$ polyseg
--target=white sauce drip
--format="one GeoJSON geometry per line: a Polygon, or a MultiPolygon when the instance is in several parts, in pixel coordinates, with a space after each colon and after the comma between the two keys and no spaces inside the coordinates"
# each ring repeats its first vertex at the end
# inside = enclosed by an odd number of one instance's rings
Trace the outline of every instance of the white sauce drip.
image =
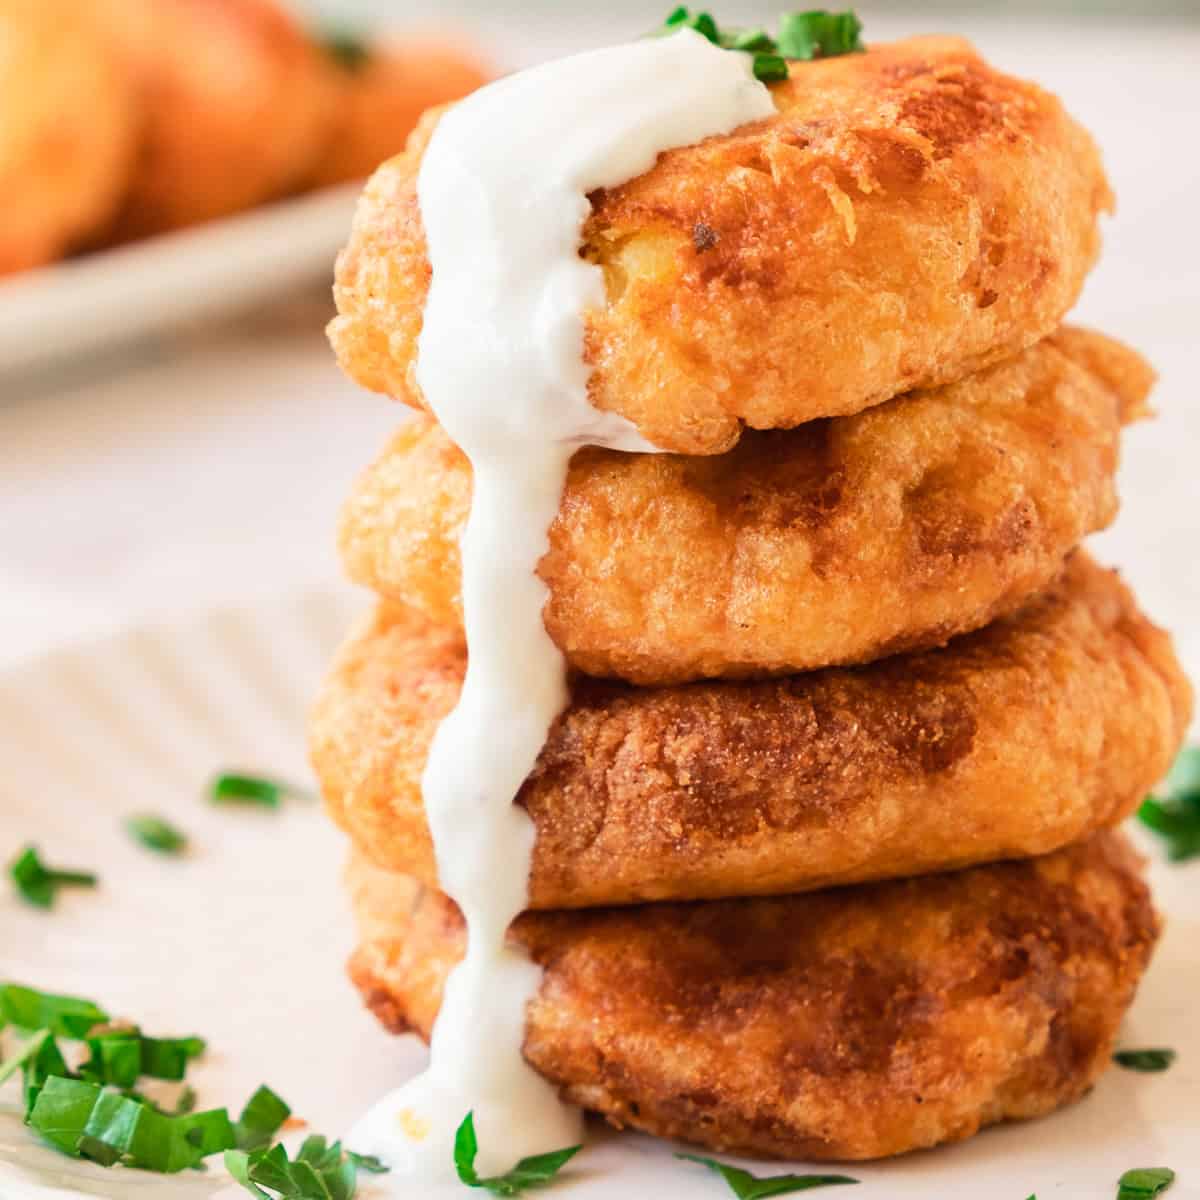
{"type": "Polygon", "coordinates": [[[588,402],[583,313],[605,303],[602,272],[578,256],[590,191],[618,185],[652,168],[659,153],[770,115],[775,110],[767,89],[752,77],[750,56],[722,51],[689,30],[675,35],[581,54],[502,79],[460,103],[442,118],[427,149],[419,177],[419,196],[433,273],[419,348],[417,379],[434,414],[474,466],[474,499],[462,542],[463,606],[470,661],[459,703],[436,732],[422,785],[442,886],[464,911],[469,952],[450,978],[433,1035],[429,1071],[377,1104],[347,1141],[355,1150],[383,1156],[395,1169],[382,1180],[399,1196],[409,1189],[403,1177],[416,1173],[425,1185],[454,1179],[452,1149],[455,1131],[468,1110],[475,1114],[481,1176],[504,1173],[521,1158],[578,1143],[581,1119],[522,1058],[526,1006],[539,985],[540,969],[504,944],[507,926],[525,907],[535,828],[514,800],[568,699],[565,662],[542,625],[546,589],[535,573],[557,512],[570,458],[584,444],[636,451],[654,450],[624,418],[595,410],[588,402]]]}

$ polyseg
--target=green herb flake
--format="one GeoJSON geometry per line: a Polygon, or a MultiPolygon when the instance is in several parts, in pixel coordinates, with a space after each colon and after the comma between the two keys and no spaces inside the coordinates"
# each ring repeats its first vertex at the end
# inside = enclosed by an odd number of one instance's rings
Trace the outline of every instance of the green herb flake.
{"type": "Polygon", "coordinates": [[[358,1154],[350,1150],[345,1150],[346,1156],[359,1169],[371,1174],[387,1174],[392,1169],[375,1156],[358,1154]]]}
{"type": "Polygon", "coordinates": [[[1167,1070],[1173,1063],[1177,1056],[1174,1050],[1166,1048],[1148,1048],[1144,1049],[1122,1050],[1113,1054],[1113,1061],[1127,1069],[1149,1073],[1155,1073],[1167,1070]]]}
{"type": "Polygon", "coordinates": [[[261,1085],[247,1102],[235,1126],[237,1148],[244,1151],[252,1151],[269,1146],[276,1134],[291,1114],[291,1107],[266,1085],[261,1085]]]}
{"type": "Polygon", "coordinates": [[[136,815],[126,819],[125,826],[128,833],[147,848],[163,854],[172,855],[179,855],[187,848],[188,840],[185,834],[162,818],[151,815],[136,815]]]}
{"type": "Polygon", "coordinates": [[[117,1163],[164,1174],[173,1174],[199,1165],[203,1159],[234,1146],[233,1128],[224,1109],[177,1116],[165,1115],[145,1101],[116,1092],[89,1081],[53,1076],[47,1079],[26,1119],[30,1127],[52,1145],[71,1156],[84,1157],[108,1167],[117,1163]]]}
{"type": "Polygon", "coordinates": [[[356,1190],[358,1165],[355,1156],[343,1152],[340,1142],[328,1143],[324,1137],[313,1135],[306,1138],[294,1160],[290,1160],[286,1149],[281,1144],[252,1151],[228,1150],[224,1157],[226,1168],[235,1181],[260,1200],[351,1200],[356,1190]]]}
{"type": "Polygon", "coordinates": [[[1150,1200],[1167,1190],[1175,1180],[1175,1172],[1168,1168],[1140,1168],[1127,1171],[1119,1178],[1117,1200],[1150,1200]]]}
{"type": "Polygon", "coordinates": [[[786,59],[778,55],[766,54],[756,54],[753,61],[753,72],[756,79],[764,83],[775,82],[788,78],[789,70],[786,59]]]}
{"type": "Polygon", "coordinates": [[[780,19],[778,43],[779,51],[786,58],[805,61],[864,51],[861,39],[862,25],[854,10],[833,13],[823,9],[784,14],[780,19]]]}
{"type": "Polygon", "coordinates": [[[209,787],[209,798],[214,804],[247,805],[278,809],[285,797],[311,798],[307,791],[276,778],[237,772],[227,772],[216,775],[209,787]]]}
{"type": "Polygon", "coordinates": [[[44,909],[52,909],[59,889],[65,887],[95,888],[98,883],[98,876],[89,872],[48,868],[41,860],[35,847],[29,846],[24,849],[10,865],[9,874],[19,893],[28,904],[44,909]]]}
{"type": "Polygon", "coordinates": [[[757,1177],[747,1171],[721,1163],[711,1158],[688,1154],[676,1154],[677,1158],[702,1165],[722,1177],[738,1200],[762,1200],[767,1197],[779,1196],[829,1186],[857,1184],[859,1180],[841,1175],[797,1175],[793,1174],[767,1177],[757,1177]]]}
{"type": "Polygon", "coordinates": [[[329,28],[318,32],[316,40],[328,56],[342,68],[352,73],[359,71],[368,63],[371,57],[371,49],[368,42],[361,35],[344,28],[329,28]]]}
{"type": "Polygon", "coordinates": [[[15,983],[0,984],[0,1027],[8,1025],[27,1030],[49,1029],[52,1035],[81,1041],[94,1027],[107,1023],[110,1019],[107,1013],[87,999],[41,992],[15,983]]]}
{"type": "Polygon", "coordinates": [[[456,1132],[454,1151],[454,1161],[459,1180],[468,1187],[484,1189],[494,1195],[502,1197],[519,1197],[525,1190],[548,1183],[581,1149],[580,1145],[520,1160],[514,1168],[502,1176],[481,1179],[474,1168],[478,1152],[478,1144],[472,1113],[468,1113],[456,1132]]]}
{"type": "Polygon", "coordinates": [[[146,1037],[136,1027],[126,1030],[111,1030],[86,1038],[91,1056],[79,1070],[82,1078],[123,1088],[130,1088],[143,1076],[170,1081],[183,1081],[190,1060],[202,1055],[206,1048],[205,1040],[195,1037],[162,1039],[146,1037]]]}
{"type": "Polygon", "coordinates": [[[1173,862],[1183,862],[1200,856],[1200,747],[1188,747],[1180,753],[1157,795],[1148,796],[1138,810],[1138,820],[1165,840],[1168,859],[1173,862]]]}
{"type": "Polygon", "coordinates": [[[792,12],[781,16],[777,40],[761,27],[744,29],[720,27],[708,11],[691,11],[681,6],[672,11],[655,35],[661,36],[688,27],[722,48],[752,54],[753,75],[761,82],[770,83],[786,79],[789,73],[788,59],[805,60],[837,56],[865,50],[861,38],[862,24],[854,11],[833,12],[818,10],[792,12]]]}
{"type": "Polygon", "coordinates": [[[752,53],[775,53],[777,49],[776,41],[762,27],[755,28],[732,30],[722,35],[720,43],[724,48],[752,53]]]}

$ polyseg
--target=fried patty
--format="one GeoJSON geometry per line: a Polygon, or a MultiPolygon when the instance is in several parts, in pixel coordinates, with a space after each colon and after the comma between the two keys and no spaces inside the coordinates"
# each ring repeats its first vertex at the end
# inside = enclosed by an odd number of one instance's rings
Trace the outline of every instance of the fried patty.
{"type": "MultiPolygon", "coordinates": [[[[790,428],[812,419],[856,412],[908,390],[948,383],[1012,355],[1051,332],[1072,304],[1099,249],[1097,218],[1112,202],[1096,147],[1055,98],[1034,85],[996,72],[962,39],[924,36],[822,61],[793,64],[790,78],[771,87],[778,114],[702,143],[665,152],[651,171],[615,189],[596,192],[581,236],[582,253],[603,270],[608,304],[585,319],[593,405],[623,414],[663,449],[690,454],[722,453],[735,445],[743,428],[790,428]]],[[[332,340],[343,368],[366,387],[423,406],[413,369],[430,271],[415,185],[423,152],[437,122],[436,112],[421,123],[404,153],[383,165],[368,184],[338,268],[332,340]]]]}
{"type": "Polygon", "coordinates": [[[45,264],[65,254],[110,219],[119,201],[132,163],[137,125],[135,98],[91,8],[74,0],[0,0],[0,275],[45,264]]]}
{"type": "Polygon", "coordinates": [[[162,232],[234,213],[286,194],[312,172],[334,128],[340,86],[337,69],[280,0],[99,0],[141,102],[141,148],[112,237],[118,240],[162,232]]]}
{"type": "Polygon", "coordinates": [[[410,132],[426,108],[458,99],[487,82],[494,74],[460,42],[408,36],[404,41],[368,47],[364,61],[344,64],[341,69],[342,87],[335,126],[309,183],[319,188],[368,176],[380,163],[402,150],[410,132]]]}
{"type": "MultiPolygon", "coordinates": [[[[1120,579],[1080,554],[1072,559],[1062,580],[1022,612],[936,650],[770,681],[699,683],[652,690],[577,677],[568,710],[560,717],[518,798],[536,825],[529,906],[541,909],[794,892],[871,879],[898,877],[1050,851],[1123,818],[1168,769],[1188,724],[1192,696],[1166,635],[1141,615],[1120,579]]],[[[433,731],[458,698],[466,657],[458,636],[398,607],[386,607],[341,651],[310,722],[312,760],[333,817],[378,865],[436,885],[437,871],[419,785],[433,731]]],[[[502,739],[503,728],[486,728],[477,736],[502,739]]]]}
{"type": "MultiPolygon", "coordinates": [[[[997,1121],[1043,1115],[1082,1096],[1107,1065],[1117,1029],[1149,960],[1160,927],[1134,854],[1124,837],[1110,832],[1040,859],[803,896],[523,915],[510,933],[546,971],[527,1013],[524,1057],[570,1099],[613,1123],[726,1151],[796,1159],[867,1159],[960,1140],[997,1121]]],[[[348,874],[363,938],[350,970],[368,1005],[389,1029],[429,1035],[447,973],[464,952],[462,919],[448,898],[357,859],[348,874]]]]}
{"type": "MultiPolygon", "coordinates": [[[[811,422],[793,431],[747,432],[734,450],[722,456],[634,455],[591,448],[576,454],[539,574],[548,587],[545,626],[572,666],[588,674],[647,684],[783,673],[876,659],[894,652],[937,645],[1015,609],[1056,577],[1069,550],[1113,518],[1120,423],[1142,413],[1153,373],[1137,354],[1095,333],[1065,329],[1016,357],[951,386],[911,394],[854,416],[811,422]]],[[[443,623],[461,625],[459,539],[469,511],[472,487],[469,463],[434,422],[423,420],[405,425],[359,484],[344,512],[340,540],[350,577],[443,623]]]]}

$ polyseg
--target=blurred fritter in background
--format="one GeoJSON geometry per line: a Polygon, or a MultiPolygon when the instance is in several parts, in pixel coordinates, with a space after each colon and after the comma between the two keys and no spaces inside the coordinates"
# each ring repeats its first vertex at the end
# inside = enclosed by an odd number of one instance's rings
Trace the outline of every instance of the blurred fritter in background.
{"type": "Polygon", "coordinates": [[[275,0],[0,0],[0,189],[5,201],[0,226],[0,273],[16,272],[72,254],[227,216],[283,197],[365,176],[375,165],[399,150],[423,108],[462,96],[488,79],[492,71],[468,41],[415,37],[403,40],[369,39],[355,27],[300,16],[275,0]]]}

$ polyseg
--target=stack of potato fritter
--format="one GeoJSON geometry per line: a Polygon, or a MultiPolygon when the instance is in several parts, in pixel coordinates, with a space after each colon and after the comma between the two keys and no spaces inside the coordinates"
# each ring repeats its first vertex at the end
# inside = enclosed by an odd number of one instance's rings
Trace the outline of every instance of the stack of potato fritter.
{"type": "MultiPolygon", "coordinates": [[[[1049,94],[994,71],[960,40],[926,37],[804,66],[774,88],[775,118],[662,156],[650,173],[594,197],[581,252],[604,271],[608,304],[586,322],[593,403],[626,416],[665,453],[644,456],[588,448],[576,454],[539,573],[546,585],[545,627],[574,670],[571,699],[518,798],[536,826],[529,910],[511,930],[545,972],[528,1014],[525,1057],[572,1100],[621,1124],[722,1149],[793,1158],[869,1158],[962,1138],[991,1122],[1043,1113],[1080,1096],[1100,1074],[1159,931],[1137,858],[1115,827],[1169,766],[1190,716],[1191,696],[1166,636],[1141,615],[1125,586],[1076,547],[1116,515],[1114,480],[1121,425],[1143,414],[1153,374],[1137,354],[1098,334],[1059,326],[1098,250],[1097,218],[1111,200],[1094,145],[1049,94]]],[[[357,845],[350,876],[363,934],[351,974],[388,1027],[429,1035],[447,973],[463,952],[461,920],[439,883],[419,787],[430,736],[455,703],[464,674],[457,540],[471,503],[471,468],[440,428],[426,415],[404,426],[358,487],[344,515],[343,550],[351,576],[381,594],[378,612],[343,651],[313,715],[313,757],[333,814],[357,845]]],[[[333,341],[348,373],[422,409],[413,369],[429,272],[415,186],[433,116],[369,185],[340,271],[333,341]]]]}

